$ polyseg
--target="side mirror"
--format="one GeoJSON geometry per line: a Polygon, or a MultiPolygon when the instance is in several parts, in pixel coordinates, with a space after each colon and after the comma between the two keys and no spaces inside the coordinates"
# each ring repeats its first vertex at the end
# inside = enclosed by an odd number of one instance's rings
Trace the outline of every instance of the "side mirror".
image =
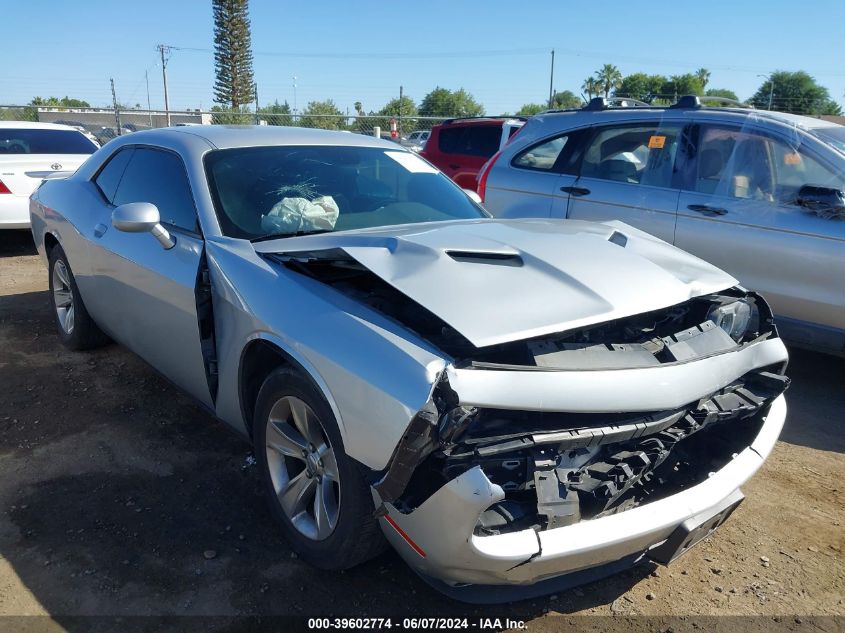
{"type": "Polygon", "coordinates": [[[827,187],[814,185],[804,185],[800,189],[797,195],[796,204],[826,219],[839,218],[845,219],[845,191],[827,187]]]}
{"type": "Polygon", "coordinates": [[[115,208],[112,214],[112,225],[119,231],[133,233],[151,233],[159,242],[165,250],[175,247],[176,239],[160,224],[160,214],[155,204],[141,202],[123,204],[115,208]]]}
{"type": "Polygon", "coordinates": [[[464,188],[463,190],[466,195],[471,199],[478,204],[482,204],[482,199],[476,191],[470,189],[464,188]]]}

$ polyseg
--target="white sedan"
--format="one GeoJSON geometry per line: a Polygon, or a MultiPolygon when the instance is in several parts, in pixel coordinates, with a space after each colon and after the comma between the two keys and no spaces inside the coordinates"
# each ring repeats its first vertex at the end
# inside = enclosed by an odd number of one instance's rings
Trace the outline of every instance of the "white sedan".
{"type": "Polygon", "coordinates": [[[62,172],[74,172],[98,147],[78,130],[70,126],[54,124],[12,121],[0,121],[0,229],[28,228],[30,224],[29,211],[29,197],[45,177],[62,172]]]}

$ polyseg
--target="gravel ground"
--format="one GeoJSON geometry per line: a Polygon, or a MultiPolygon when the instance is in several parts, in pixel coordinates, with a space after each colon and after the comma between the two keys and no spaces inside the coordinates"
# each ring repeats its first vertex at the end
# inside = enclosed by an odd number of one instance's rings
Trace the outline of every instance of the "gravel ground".
{"type": "MultiPolygon", "coordinates": [[[[135,356],[115,344],[92,353],[72,353],[59,346],[49,308],[46,271],[26,232],[4,232],[0,238],[0,580],[0,616],[51,614],[60,623],[69,616],[192,615],[232,617],[294,614],[311,616],[498,615],[524,620],[529,630],[553,630],[593,622],[593,630],[638,629],[638,616],[670,617],[757,616],[760,623],[787,621],[800,629],[803,617],[845,615],[843,474],[845,470],[845,360],[794,350],[789,373],[794,381],[788,393],[789,417],[780,442],[763,468],[744,489],[748,499],[716,534],[667,568],[645,564],[617,576],[557,595],[494,609],[467,607],[440,596],[422,582],[392,552],[346,573],[321,573],[298,560],[277,532],[260,493],[257,473],[247,460],[251,448],[175,390],[135,356]]],[[[842,618],[826,620],[812,630],[841,630],[842,618]]]]}

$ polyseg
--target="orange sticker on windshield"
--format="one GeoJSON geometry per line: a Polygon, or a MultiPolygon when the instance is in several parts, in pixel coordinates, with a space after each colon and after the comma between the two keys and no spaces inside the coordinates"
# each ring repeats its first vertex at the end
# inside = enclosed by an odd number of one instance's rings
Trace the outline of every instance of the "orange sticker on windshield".
{"type": "Polygon", "coordinates": [[[650,149],[662,149],[665,144],[666,137],[661,135],[654,135],[649,138],[648,147],[650,149]]]}
{"type": "Polygon", "coordinates": [[[794,152],[784,154],[783,161],[785,165],[800,165],[802,161],[799,153],[794,152]]]}

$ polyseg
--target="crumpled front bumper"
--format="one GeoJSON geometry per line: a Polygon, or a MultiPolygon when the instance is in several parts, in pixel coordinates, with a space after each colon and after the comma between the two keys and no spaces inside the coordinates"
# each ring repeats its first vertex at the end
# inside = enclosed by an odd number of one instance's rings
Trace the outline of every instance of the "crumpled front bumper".
{"type": "MultiPolygon", "coordinates": [[[[387,538],[408,563],[419,572],[450,584],[527,585],[570,573],[603,565],[647,550],[663,542],[687,519],[719,509],[757,471],[773,448],[785,421],[786,407],[785,397],[781,395],[758,414],[764,416],[762,427],[753,442],[702,483],[668,497],[616,514],[539,532],[530,529],[490,536],[475,536],[474,531],[480,513],[506,497],[503,489],[490,481],[479,466],[472,468],[446,484],[410,513],[402,514],[390,503],[383,504],[387,514],[380,519],[387,538]]],[[[766,341],[758,350],[748,349],[727,360],[739,376],[746,369],[787,357],[780,340],[766,341]]],[[[699,381],[708,382],[713,378],[699,376],[699,381]]],[[[377,507],[382,502],[375,493],[377,507]]]]}

